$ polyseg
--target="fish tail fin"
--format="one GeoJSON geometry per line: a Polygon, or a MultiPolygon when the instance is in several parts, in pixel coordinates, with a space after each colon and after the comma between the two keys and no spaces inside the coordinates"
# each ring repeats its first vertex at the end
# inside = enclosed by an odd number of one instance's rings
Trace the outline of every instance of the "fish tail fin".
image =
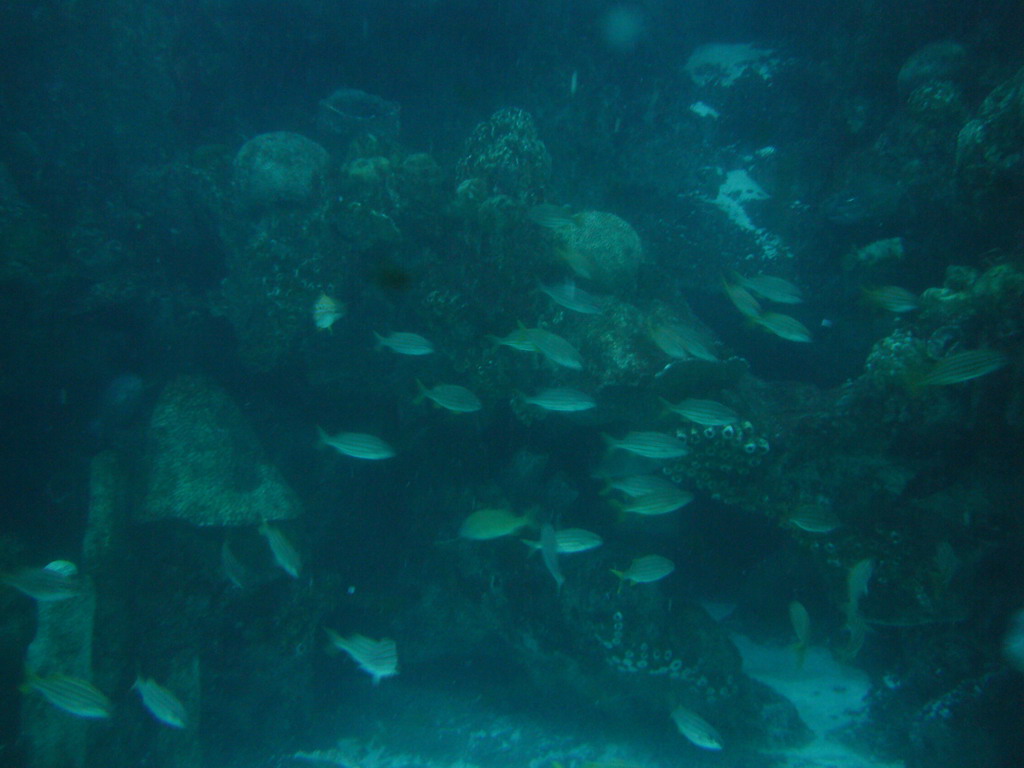
{"type": "Polygon", "coordinates": [[[601,435],[603,441],[608,449],[613,449],[619,444],[618,440],[606,432],[602,432],[601,435]]]}
{"type": "Polygon", "coordinates": [[[674,413],[673,405],[670,401],[663,397],[658,397],[659,400],[663,407],[663,415],[674,413]]]}
{"type": "Polygon", "coordinates": [[[384,345],[384,338],[377,332],[373,330],[373,335],[375,342],[374,350],[380,350],[384,345]]]}
{"type": "Polygon", "coordinates": [[[24,678],[23,682],[18,686],[19,693],[26,694],[32,691],[36,682],[40,679],[34,670],[26,663],[23,670],[24,678]]]}
{"type": "Polygon", "coordinates": [[[807,644],[803,642],[797,641],[790,645],[790,649],[795,655],[796,668],[798,671],[802,670],[805,662],[808,648],[807,644]]]}
{"type": "Polygon", "coordinates": [[[316,447],[321,448],[327,446],[329,443],[329,436],[326,432],[321,426],[317,425],[317,439],[315,443],[316,447]]]}

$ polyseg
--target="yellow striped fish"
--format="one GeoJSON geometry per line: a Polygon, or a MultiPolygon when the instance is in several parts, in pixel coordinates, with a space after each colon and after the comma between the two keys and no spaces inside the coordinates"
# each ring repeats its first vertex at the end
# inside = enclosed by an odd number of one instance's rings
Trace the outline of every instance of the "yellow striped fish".
{"type": "Polygon", "coordinates": [[[993,349],[978,349],[956,353],[938,361],[925,373],[912,382],[918,386],[946,386],[971,380],[995,371],[1007,365],[1010,360],[1002,353],[993,349]]]}
{"type": "Polygon", "coordinates": [[[539,328],[527,329],[527,334],[535,350],[555,364],[575,370],[581,370],[583,366],[581,356],[577,349],[565,339],[552,332],[539,328]]]}
{"type": "Polygon", "coordinates": [[[776,277],[763,275],[747,278],[735,273],[736,283],[766,300],[778,303],[793,304],[802,303],[803,299],[800,289],[789,281],[776,277]]]}
{"type": "MultiPolygon", "coordinates": [[[[572,554],[591,550],[602,545],[604,540],[597,534],[580,528],[567,528],[555,531],[555,541],[558,554],[572,554]]],[[[540,541],[522,539],[523,543],[533,550],[538,550],[542,547],[540,541]]]]}
{"type": "Polygon", "coordinates": [[[798,601],[792,601],[788,606],[790,620],[796,637],[796,642],[792,646],[797,658],[797,668],[802,669],[809,644],[811,620],[805,607],[798,601]]]}
{"type": "Polygon", "coordinates": [[[624,503],[614,503],[624,512],[647,516],[654,516],[666,514],[677,510],[689,504],[694,498],[692,493],[672,486],[671,489],[661,490],[635,497],[624,503]]]}
{"type": "Polygon", "coordinates": [[[694,745],[703,749],[716,751],[723,749],[723,741],[718,731],[705,720],[691,710],[680,706],[672,711],[671,717],[681,734],[694,745]]]}
{"type": "Polygon", "coordinates": [[[576,389],[560,387],[546,389],[533,396],[522,396],[523,402],[534,405],[545,410],[563,412],[578,412],[593,409],[596,405],[596,401],[590,396],[576,389]]]}
{"type": "Polygon", "coordinates": [[[158,721],[175,728],[186,728],[188,720],[186,709],[179,699],[167,689],[157,683],[152,679],[138,675],[132,687],[138,692],[144,705],[158,721]]]}
{"type": "Polygon", "coordinates": [[[676,458],[687,455],[689,451],[686,445],[673,436],[658,432],[632,431],[620,440],[606,434],[602,435],[610,449],[619,449],[652,459],[667,459],[676,458]]]}
{"type": "Polygon", "coordinates": [[[106,718],[111,716],[112,709],[109,699],[87,680],[59,674],[46,677],[40,677],[27,670],[25,683],[19,688],[24,694],[33,691],[40,694],[52,705],[75,716],[86,718],[106,718]]]}
{"type": "Polygon", "coordinates": [[[420,393],[416,399],[417,404],[425,398],[429,399],[439,406],[447,410],[458,413],[469,413],[481,410],[482,404],[475,394],[465,387],[449,384],[441,384],[429,389],[417,379],[417,383],[420,393]]]}
{"type": "Polygon", "coordinates": [[[522,528],[532,523],[529,515],[518,516],[508,510],[493,508],[486,508],[475,511],[464,520],[460,528],[459,534],[461,538],[473,540],[487,540],[499,538],[513,534],[522,528]]]}
{"type": "Polygon", "coordinates": [[[862,289],[865,299],[873,305],[891,313],[905,313],[917,310],[920,306],[918,297],[910,291],[898,286],[878,286],[874,287],[866,287],[862,289]]]}
{"type": "Polygon", "coordinates": [[[759,316],[751,319],[756,323],[775,335],[785,340],[796,342],[812,342],[811,332],[802,323],[790,316],[773,312],[764,312],[759,316]]]}
{"type": "Polygon", "coordinates": [[[299,577],[302,566],[301,557],[292,543],[278,527],[270,524],[264,520],[259,527],[259,533],[265,537],[277,564],[294,579],[299,577]]]}
{"type": "Polygon", "coordinates": [[[751,319],[756,319],[760,316],[762,309],[760,304],[746,289],[741,286],[723,282],[723,289],[730,300],[741,314],[751,319]]]}
{"type": "Polygon", "coordinates": [[[660,491],[672,490],[677,487],[667,479],[658,475],[636,475],[608,481],[607,485],[601,494],[606,494],[614,489],[630,497],[637,497],[660,491]]]}
{"type": "Polygon", "coordinates": [[[330,629],[325,628],[333,647],[346,653],[358,664],[361,669],[372,676],[374,685],[378,685],[382,678],[398,675],[398,660],[396,642],[388,638],[377,640],[359,634],[355,634],[345,637],[330,629]]]}
{"type": "Polygon", "coordinates": [[[675,564],[667,558],[657,555],[648,555],[634,559],[625,571],[611,570],[623,583],[628,582],[635,584],[656,582],[671,574],[675,569],[675,564]]]}
{"type": "Polygon", "coordinates": [[[702,426],[722,426],[734,423],[739,420],[738,414],[728,407],[716,401],[690,398],[684,400],[677,404],[673,404],[662,397],[662,402],[668,410],[702,426]]]}
{"type": "Polygon", "coordinates": [[[377,342],[377,348],[385,347],[399,354],[411,356],[421,356],[430,354],[435,351],[433,343],[419,334],[408,332],[398,332],[392,333],[385,337],[375,332],[374,336],[377,342]]]}
{"type": "Polygon", "coordinates": [[[81,590],[81,583],[77,575],[77,568],[67,569],[63,564],[67,561],[58,561],[41,568],[26,567],[10,573],[0,575],[1,582],[40,602],[48,602],[64,600],[77,596],[81,590]]]}
{"type": "Polygon", "coordinates": [[[318,427],[318,432],[321,444],[328,446],[347,456],[367,460],[380,460],[393,457],[396,453],[388,444],[379,438],[369,434],[350,432],[341,432],[333,436],[327,434],[323,429],[318,427]]]}

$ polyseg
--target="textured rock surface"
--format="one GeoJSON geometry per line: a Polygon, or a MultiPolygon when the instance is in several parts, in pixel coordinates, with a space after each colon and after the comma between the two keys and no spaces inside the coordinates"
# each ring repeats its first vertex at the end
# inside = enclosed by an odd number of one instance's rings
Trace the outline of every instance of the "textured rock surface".
{"type": "Polygon", "coordinates": [[[149,473],[144,504],[138,509],[138,519],[146,521],[168,518],[177,518],[199,526],[233,526],[256,525],[265,520],[289,519],[300,515],[299,501],[275,467],[267,462],[254,435],[236,406],[225,392],[202,377],[182,376],[168,384],[155,407],[149,427],[148,442],[149,473]]]}

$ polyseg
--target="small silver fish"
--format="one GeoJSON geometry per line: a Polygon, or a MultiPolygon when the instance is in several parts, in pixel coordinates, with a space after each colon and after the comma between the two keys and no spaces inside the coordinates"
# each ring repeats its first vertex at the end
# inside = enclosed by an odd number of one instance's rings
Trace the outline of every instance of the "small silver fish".
{"type": "Polygon", "coordinates": [[[523,396],[523,402],[533,405],[548,411],[569,412],[578,412],[591,409],[596,406],[596,402],[591,396],[572,388],[558,387],[545,389],[533,396],[523,396]]]}
{"type": "Polygon", "coordinates": [[[606,489],[601,493],[606,493],[615,490],[619,491],[630,497],[635,497],[647,495],[656,492],[676,489],[676,486],[667,479],[658,475],[634,475],[608,481],[606,489]]]}
{"type": "Polygon", "coordinates": [[[506,509],[486,508],[471,513],[463,522],[458,533],[461,538],[473,540],[489,540],[510,535],[531,523],[529,515],[518,516],[506,509]]]}
{"type": "Polygon", "coordinates": [[[46,677],[40,677],[27,670],[25,683],[19,689],[24,693],[34,691],[40,694],[51,704],[75,716],[86,718],[109,718],[112,711],[109,699],[91,683],[82,679],[60,674],[46,677]]]}
{"type": "Polygon", "coordinates": [[[671,712],[671,716],[681,734],[694,745],[703,749],[717,751],[723,749],[723,741],[718,731],[705,720],[691,710],[680,706],[671,712]]]}
{"type": "MultiPolygon", "coordinates": [[[[558,554],[562,555],[583,552],[597,548],[603,544],[603,539],[597,534],[580,528],[568,528],[555,530],[555,538],[558,554]]],[[[540,550],[542,542],[523,539],[523,543],[533,550],[540,550]]]]}
{"type": "Polygon", "coordinates": [[[392,333],[385,337],[375,332],[374,334],[378,347],[385,347],[399,354],[411,356],[421,356],[433,353],[435,348],[432,342],[418,334],[407,332],[398,332],[392,333]]]}
{"type": "Polygon", "coordinates": [[[458,413],[469,413],[481,410],[482,404],[476,395],[465,387],[449,384],[441,384],[429,389],[418,380],[417,381],[419,392],[416,402],[421,402],[425,397],[446,410],[458,413]]]}
{"type": "Polygon", "coordinates": [[[612,573],[619,577],[622,583],[629,581],[635,584],[656,582],[671,574],[675,569],[675,564],[667,558],[657,555],[648,555],[634,559],[625,571],[612,570],[612,573]]]}
{"type": "Polygon", "coordinates": [[[734,423],[739,420],[738,414],[730,408],[716,401],[690,398],[683,400],[677,404],[673,404],[662,397],[662,402],[668,410],[702,426],[722,426],[734,423]]]}
{"type": "Polygon", "coordinates": [[[666,514],[677,510],[689,504],[694,498],[693,493],[674,487],[657,491],[631,498],[628,502],[617,504],[624,512],[647,516],[654,516],[666,514]]]}
{"type": "Polygon", "coordinates": [[[77,575],[77,569],[71,564],[73,570],[63,566],[66,561],[57,561],[42,568],[25,567],[12,573],[0,575],[0,581],[41,602],[50,602],[70,599],[80,594],[82,584],[77,575]]]}
{"type": "Polygon", "coordinates": [[[185,707],[170,691],[149,678],[145,678],[139,675],[131,687],[138,692],[144,705],[157,720],[169,726],[182,729],[187,727],[188,719],[185,707]]]}
{"type": "Polygon", "coordinates": [[[723,287],[728,297],[740,313],[746,317],[755,320],[761,315],[762,309],[760,304],[746,289],[741,286],[724,282],[723,287]]]}
{"type": "Polygon", "coordinates": [[[272,525],[264,520],[259,527],[259,533],[265,537],[278,565],[293,578],[298,578],[302,568],[302,562],[301,557],[291,542],[278,527],[272,525]]]}
{"type": "Polygon", "coordinates": [[[608,300],[591,294],[577,287],[574,282],[568,281],[562,284],[551,286],[540,284],[540,290],[561,306],[582,314],[601,314],[607,305],[608,300]]]}
{"type": "Polygon", "coordinates": [[[562,337],[552,332],[539,328],[527,329],[529,339],[532,343],[534,348],[549,360],[557,365],[580,371],[583,366],[581,355],[575,347],[562,337]]]}
{"type": "Polygon", "coordinates": [[[784,279],[772,276],[762,275],[749,278],[736,274],[736,280],[738,284],[767,300],[777,303],[793,304],[802,303],[803,299],[800,289],[792,283],[784,279]]]}
{"type": "Polygon", "coordinates": [[[619,449],[652,459],[669,459],[684,456],[690,452],[686,445],[673,436],[658,432],[635,431],[628,433],[623,439],[617,439],[605,434],[603,436],[610,449],[619,449]]]}
{"type": "Polygon", "coordinates": [[[753,319],[756,324],[760,325],[773,334],[785,340],[806,343],[812,341],[811,333],[804,325],[794,318],[783,314],[772,312],[765,312],[753,319]]]}
{"type": "Polygon", "coordinates": [[[359,666],[363,670],[372,676],[374,685],[378,685],[382,678],[398,675],[398,660],[396,642],[388,638],[376,640],[360,634],[355,634],[345,637],[330,629],[324,628],[334,648],[346,652],[359,666]]]}
{"type": "Polygon", "coordinates": [[[370,434],[350,432],[341,432],[333,436],[327,434],[323,429],[318,427],[318,432],[321,444],[328,446],[347,456],[367,460],[382,460],[395,456],[395,451],[385,442],[379,438],[370,434]]]}

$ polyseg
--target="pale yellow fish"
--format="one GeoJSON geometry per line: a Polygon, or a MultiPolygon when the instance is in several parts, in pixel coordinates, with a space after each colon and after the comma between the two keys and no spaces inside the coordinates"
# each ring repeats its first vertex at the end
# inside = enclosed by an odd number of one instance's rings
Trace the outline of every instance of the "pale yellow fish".
{"type": "Polygon", "coordinates": [[[330,629],[324,628],[334,648],[346,652],[359,666],[363,670],[372,676],[375,686],[383,678],[398,675],[397,647],[394,640],[387,638],[376,640],[360,634],[355,634],[345,637],[330,629]]]}
{"type": "Polygon", "coordinates": [[[392,333],[385,337],[375,332],[374,334],[379,347],[385,347],[399,354],[411,356],[421,356],[433,353],[435,349],[433,343],[419,334],[408,332],[398,332],[392,333]]]}
{"type": "Polygon", "coordinates": [[[523,402],[536,406],[545,410],[563,412],[578,412],[593,409],[596,405],[596,401],[590,396],[573,388],[560,387],[546,389],[533,396],[523,396],[523,402]]]}
{"type": "Polygon", "coordinates": [[[420,394],[417,398],[418,403],[424,398],[429,399],[439,406],[447,410],[458,413],[469,413],[481,410],[482,404],[475,394],[466,388],[458,385],[446,384],[441,384],[428,389],[417,379],[420,394]]]}
{"type": "Polygon", "coordinates": [[[784,279],[771,276],[763,275],[747,278],[736,274],[736,280],[743,287],[766,300],[778,303],[792,304],[801,303],[803,299],[800,289],[792,283],[784,279]]]}
{"type": "Polygon", "coordinates": [[[724,282],[723,287],[727,295],[739,312],[746,317],[754,319],[760,316],[762,309],[759,303],[746,289],[741,286],[724,282]]]}
{"type": "Polygon", "coordinates": [[[559,230],[575,226],[575,221],[571,213],[565,207],[544,203],[531,207],[527,212],[527,218],[533,222],[548,229],[559,230]]]}
{"type": "Polygon", "coordinates": [[[259,533],[265,537],[277,564],[294,579],[299,577],[302,567],[301,557],[292,543],[278,527],[263,521],[259,527],[259,533]]]}
{"type": "Polygon", "coordinates": [[[532,523],[528,515],[519,516],[506,509],[490,508],[484,508],[471,513],[463,522],[458,533],[461,538],[473,540],[487,540],[499,538],[513,534],[522,528],[532,523]]]}
{"type": "Polygon", "coordinates": [[[785,340],[796,342],[812,342],[811,332],[800,322],[790,316],[773,312],[765,312],[753,319],[756,323],[775,335],[785,340]]]}
{"type": "Polygon", "coordinates": [[[602,314],[609,300],[591,294],[576,286],[574,282],[568,281],[562,284],[550,286],[541,283],[540,290],[561,306],[582,314],[602,314]]]}
{"type": "Polygon", "coordinates": [[[181,728],[187,728],[188,720],[186,709],[179,699],[167,689],[152,680],[138,675],[132,687],[138,692],[144,705],[157,720],[172,727],[181,728]]]}
{"type": "Polygon", "coordinates": [[[863,289],[864,296],[868,302],[884,310],[895,313],[906,313],[920,309],[920,304],[917,295],[899,286],[879,286],[875,287],[867,287],[863,289]]]}
{"type": "Polygon", "coordinates": [[[796,654],[798,668],[802,668],[809,643],[811,621],[806,608],[798,601],[792,601],[789,605],[789,616],[796,638],[793,648],[796,654]]]}
{"type": "Polygon", "coordinates": [[[494,343],[500,346],[507,346],[518,351],[534,352],[538,351],[533,342],[529,329],[523,328],[518,328],[504,337],[488,336],[494,343]]]}
{"type": "Polygon", "coordinates": [[[555,364],[575,370],[579,370],[583,367],[581,355],[575,347],[562,337],[552,332],[539,328],[527,329],[528,337],[532,343],[535,350],[555,364]]]}
{"type": "Polygon", "coordinates": [[[860,600],[867,595],[869,583],[873,574],[874,566],[873,558],[865,558],[852,565],[847,574],[847,590],[848,610],[852,612],[857,610],[860,600]]]}
{"type": "Polygon", "coordinates": [[[658,432],[634,431],[629,433],[623,439],[616,439],[606,434],[602,435],[610,449],[619,449],[652,459],[667,459],[676,458],[687,455],[689,451],[686,445],[673,436],[658,432]]]}
{"type": "Polygon", "coordinates": [[[705,426],[722,426],[734,423],[739,420],[738,414],[730,408],[716,401],[690,398],[674,404],[662,398],[662,402],[667,409],[695,423],[705,426]]]}
{"type": "Polygon", "coordinates": [[[375,436],[363,433],[347,432],[341,432],[333,436],[327,434],[323,429],[318,427],[318,431],[321,444],[328,446],[347,456],[367,460],[380,460],[394,457],[395,451],[386,442],[375,436]]]}
{"type": "Polygon", "coordinates": [[[634,559],[625,571],[612,570],[612,573],[619,577],[622,582],[643,583],[650,583],[658,581],[671,574],[675,569],[675,564],[670,560],[659,555],[648,555],[634,559]]]}
{"type": "Polygon", "coordinates": [[[680,324],[663,324],[651,326],[648,331],[652,339],[659,348],[671,357],[678,359],[686,359],[690,357],[707,361],[717,361],[717,356],[713,350],[713,341],[704,333],[698,329],[688,325],[680,324]]]}
{"type": "Polygon", "coordinates": [[[66,561],[58,561],[41,568],[26,567],[13,572],[0,575],[1,582],[40,602],[50,602],[64,600],[77,596],[81,590],[81,582],[77,575],[77,569],[71,570],[57,565],[66,561]]]}
{"type": "Polygon", "coordinates": [[[978,349],[953,354],[936,362],[927,372],[912,382],[918,386],[946,386],[971,380],[995,371],[1007,365],[1009,360],[1003,353],[992,349],[978,349]]]}
{"type": "Polygon", "coordinates": [[[29,670],[26,674],[26,680],[20,689],[24,694],[33,691],[39,693],[52,705],[75,716],[86,718],[105,718],[110,717],[112,710],[109,699],[91,683],[82,679],[60,674],[40,678],[29,670]]]}
{"type": "Polygon", "coordinates": [[[345,315],[345,305],[325,293],[321,293],[314,303],[313,308],[313,319],[316,327],[321,330],[330,330],[335,322],[340,319],[345,315]]]}
{"type": "Polygon", "coordinates": [[[677,510],[689,504],[694,498],[692,493],[672,486],[671,489],[660,490],[632,498],[625,503],[617,504],[624,512],[647,516],[654,516],[666,514],[677,510]]]}
{"type": "Polygon", "coordinates": [[[848,613],[845,627],[848,637],[847,643],[836,650],[836,656],[843,661],[851,661],[857,656],[866,641],[867,629],[867,622],[858,610],[848,613]]]}
{"type": "Polygon", "coordinates": [[[700,748],[713,751],[721,750],[724,745],[722,738],[716,729],[701,717],[691,710],[680,706],[672,711],[671,716],[680,733],[693,744],[700,748]]]}
{"type": "MultiPolygon", "coordinates": [[[[555,531],[555,541],[558,554],[572,554],[591,550],[602,545],[604,540],[597,534],[580,528],[567,528],[555,531]]],[[[538,550],[542,547],[540,541],[522,539],[523,543],[533,550],[538,550]]]]}
{"type": "Polygon", "coordinates": [[[630,497],[635,497],[647,495],[656,492],[676,489],[675,485],[666,478],[658,475],[636,475],[627,477],[614,479],[607,482],[606,489],[601,493],[606,493],[612,490],[617,490],[630,497]]]}
{"type": "Polygon", "coordinates": [[[828,534],[842,525],[841,521],[828,505],[820,504],[813,504],[809,503],[800,505],[785,515],[785,519],[789,524],[806,532],[818,534],[828,534]]]}

